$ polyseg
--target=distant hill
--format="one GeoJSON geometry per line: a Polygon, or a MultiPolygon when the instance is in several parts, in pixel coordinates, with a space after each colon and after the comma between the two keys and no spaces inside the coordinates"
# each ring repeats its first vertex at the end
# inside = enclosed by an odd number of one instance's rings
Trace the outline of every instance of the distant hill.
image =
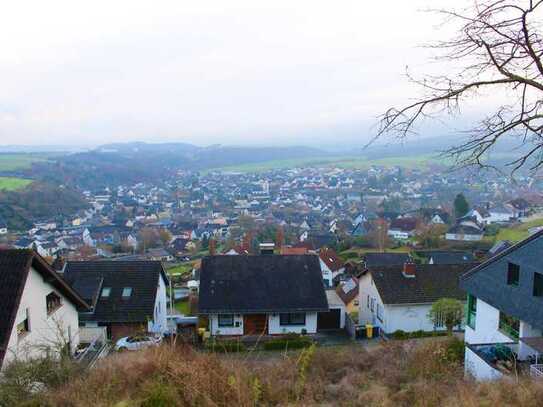
{"type": "Polygon", "coordinates": [[[239,164],[255,163],[283,159],[289,159],[313,157],[321,157],[327,154],[319,149],[301,146],[285,147],[243,147],[215,145],[207,147],[200,147],[185,143],[167,143],[159,144],[137,143],[115,143],[101,146],[92,151],[76,153],[57,157],[55,162],[35,163],[32,169],[32,173],[60,184],[76,185],[83,188],[96,188],[108,185],[146,181],[160,181],[179,170],[192,170],[196,171],[239,164]]]}
{"type": "Polygon", "coordinates": [[[49,219],[58,217],[63,218],[75,213],[80,210],[88,207],[88,204],[83,196],[75,190],[70,188],[56,186],[49,183],[36,182],[20,190],[14,191],[0,191],[0,218],[5,219],[8,224],[8,228],[12,230],[23,230],[29,228],[37,219],[49,219]]]}

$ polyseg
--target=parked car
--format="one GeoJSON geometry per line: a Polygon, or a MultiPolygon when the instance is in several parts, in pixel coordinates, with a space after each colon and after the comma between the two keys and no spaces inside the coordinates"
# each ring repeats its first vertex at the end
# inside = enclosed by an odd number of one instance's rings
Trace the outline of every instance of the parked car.
{"type": "Polygon", "coordinates": [[[119,351],[130,350],[137,350],[149,347],[161,345],[159,344],[163,341],[161,337],[155,337],[144,335],[138,335],[136,336],[124,337],[118,340],[115,346],[115,350],[119,351]]]}

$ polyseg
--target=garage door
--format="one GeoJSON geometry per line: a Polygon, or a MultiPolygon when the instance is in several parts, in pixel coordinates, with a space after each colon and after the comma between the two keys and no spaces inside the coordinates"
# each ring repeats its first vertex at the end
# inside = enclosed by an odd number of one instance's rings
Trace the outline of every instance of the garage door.
{"type": "Polygon", "coordinates": [[[325,330],[340,329],[341,315],[341,309],[332,309],[328,312],[318,313],[317,326],[317,330],[325,330]]]}

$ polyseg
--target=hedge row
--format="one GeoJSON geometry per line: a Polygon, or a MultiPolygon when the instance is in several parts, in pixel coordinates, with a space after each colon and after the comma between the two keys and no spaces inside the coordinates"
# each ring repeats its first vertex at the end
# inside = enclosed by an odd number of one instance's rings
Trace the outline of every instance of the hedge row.
{"type": "Polygon", "coordinates": [[[281,338],[273,339],[264,343],[263,346],[264,350],[281,350],[300,349],[305,348],[310,346],[314,343],[310,338],[304,337],[298,337],[296,338],[281,338]]]}
{"type": "Polygon", "coordinates": [[[417,338],[431,337],[444,336],[448,335],[446,331],[425,331],[421,330],[410,332],[406,332],[402,330],[397,330],[391,334],[393,339],[401,340],[417,338]]]}

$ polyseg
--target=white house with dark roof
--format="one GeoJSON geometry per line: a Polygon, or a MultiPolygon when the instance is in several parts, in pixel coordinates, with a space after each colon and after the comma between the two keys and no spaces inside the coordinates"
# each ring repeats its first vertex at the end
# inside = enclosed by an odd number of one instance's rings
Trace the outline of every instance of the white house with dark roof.
{"type": "Polygon", "coordinates": [[[203,259],[200,274],[199,303],[199,315],[208,317],[211,335],[231,336],[254,335],[279,335],[289,333],[302,333],[313,334],[324,324],[328,327],[330,315],[318,316],[322,313],[326,314],[330,311],[322,280],[321,272],[317,255],[278,255],[269,254],[253,256],[210,256],[203,259]]]}
{"type": "Polygon", "coordinates": [[[57,353],[62,349],[68,349],[73,355],[79,344],[79,326],[78,309],[88,311],[88,305],[36,252],[29,250],[0,250],[0,368],[5,368],[11,361],[43,356],[49,353],[57,353]]]}
{"type": "Polygon", "coordinates": [[[147,332],[161,334],[167,331],[167,304],[169,280],[161,262],[157,261],[76,261],[67,263],[64,269],[64,277],[72,286],[91,306],[90,312],[84,311],[80,313],[80,323],[83,328],[106,327],[108,336],[114,339],[136,333],[147,332]]]}
{"type": "Polygon", "coordinates": [[[465,372],[479,380],[490,380],[523,373],[527,373],[537,377],[543,377],[543,272],[541,268],[541,254],[543,250],[543,230],[518,243],[501,251],[485,262],[467,272],[461,277],[460,286],[468,293],[465,335],[466,348],[465,357],[465,372]]]}
{"type": "Polygon", "coordinates": [[[441,265],[418,265],[410,262],[402,265],[371,267],[359,278],[359,322],[372,324],[378,327],[387,335],[399,330],[410,332],[421,330],[425,331],[442,330],[446,329],[444,325],[436,326],[429,320],[428,315],[433,303],[442,298],[454,298],[465,302],[465,293],[459,288],[458,281],[460,275],[471,268],[473,264],[441,265]]]}

